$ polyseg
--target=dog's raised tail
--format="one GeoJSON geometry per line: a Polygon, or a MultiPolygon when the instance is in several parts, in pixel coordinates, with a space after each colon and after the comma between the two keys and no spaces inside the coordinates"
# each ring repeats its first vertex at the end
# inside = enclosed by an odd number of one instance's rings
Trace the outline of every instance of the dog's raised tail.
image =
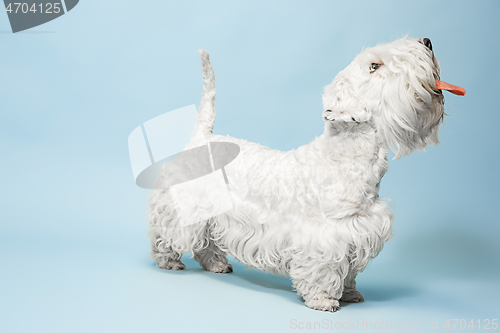
{"type": "Polygon", "coordinates": [[[203,79],[204,83],[202,96],[198,113],[198,118],[195,130],[194,136],[205,135],[212,134],[215,118],[215,97],[216,93],[215,78],[213,69],[209,59],[209,53],[203,50],[199,50],[202,64],[203,79]]]}

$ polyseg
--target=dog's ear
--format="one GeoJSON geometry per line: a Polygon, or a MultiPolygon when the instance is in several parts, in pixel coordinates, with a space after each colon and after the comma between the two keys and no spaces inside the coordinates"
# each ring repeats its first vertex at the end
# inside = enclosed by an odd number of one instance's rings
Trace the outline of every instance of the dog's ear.
{"type": "Polygon", "coordinates": [[[363,106],[359,104],[360,98],[358,98],[357,93],[353,88],[353,86],[348,80],[341,78],[336,78],[333,82],[324,88],[323,101],[323,117],[325,121],[355,123],[365,122],[371,119],[371,111],[363,106]]]}
{"type": "Polygon", "coordinates": [[[434,145],[439,144],[438,137],[439,125],[443,116],[443,99],[442,95],[438,94],[433,95],[419,83],[422,81],[412,82],[410,78],[415,80],[415,76],[407,73],[403,73],[387,81],[382,89],[380,118],[376,123],[387,144],[395,154],[395,159],[408,155],[416,149],[423,150],[427,144],[434,145]]]}

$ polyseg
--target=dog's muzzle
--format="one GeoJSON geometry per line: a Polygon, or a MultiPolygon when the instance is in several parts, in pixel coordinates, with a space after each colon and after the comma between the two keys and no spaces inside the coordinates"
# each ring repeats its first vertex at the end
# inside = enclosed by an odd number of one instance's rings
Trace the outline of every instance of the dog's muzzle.
{"type": "MultiPolygon", "coordinates": [[[[436,80],[436,85],[437,89],[441,90],[445,90],[457,95],[463,96],[466,92],[464,88],[450,84],[440,80],[436,80]]],[[[432,51],[432,44],[429,38],[423,38],[419,40],[420,43],[424,45],[431,51],[432,51]]]]}

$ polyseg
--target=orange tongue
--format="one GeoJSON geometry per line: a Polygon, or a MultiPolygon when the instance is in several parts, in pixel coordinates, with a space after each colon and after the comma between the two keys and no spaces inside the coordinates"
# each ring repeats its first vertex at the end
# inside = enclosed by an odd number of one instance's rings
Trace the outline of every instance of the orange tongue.
{"type": "Polygon", "coordinates": [[[457,95],[463,96],[466,92],[464,88],[447,83],[443,81],[437,80],[436,81],[436,87],[441,90],[445,90],[457,95]]]}

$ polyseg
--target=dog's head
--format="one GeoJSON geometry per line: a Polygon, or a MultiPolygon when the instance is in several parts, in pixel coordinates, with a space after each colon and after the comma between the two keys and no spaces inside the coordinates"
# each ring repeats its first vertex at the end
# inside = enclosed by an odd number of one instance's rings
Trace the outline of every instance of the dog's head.
{"type": "MultiPolygon", "coordinates": [[[[338,74],[330,85],[326,86],[323,97],[324,117],[327,127],[347,126],[355,128],[365,122],[373,124],[386,144],[396,153],[396,159],[416,149],[421,150],[426,146],[438,144],[438,130],[444,114],[444,98],[441,89],[453,90],[446,87],[454,87],[440,81],[440,67],[433,51],[431,41],[427,38],[412,39],[404,38],[393,42],[366,49],[355,58],[353,62],[338,74]]],[[[451,91],[458,94],[461,92],[451,91]]]]}

